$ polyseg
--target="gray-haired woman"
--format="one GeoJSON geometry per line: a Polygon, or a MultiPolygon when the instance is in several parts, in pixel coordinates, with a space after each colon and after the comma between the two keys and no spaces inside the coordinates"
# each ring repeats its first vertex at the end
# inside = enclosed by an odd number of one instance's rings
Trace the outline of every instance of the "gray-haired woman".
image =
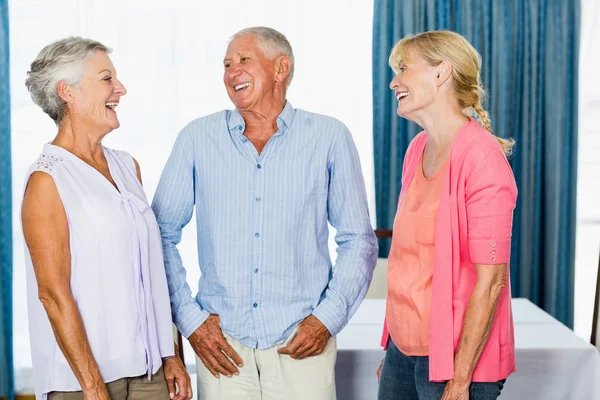
{"type": "Polygon", "coordinates": [[[72,36],[46,46],[31,65],[26,84],[35,103],[55,121],[59,131],[27,173],[22,208],[22,224],[27,249],[26,254],[28,306],[36,398],[41,399],[166,399],[192,399],[190,379],[181,360],[175,356],[168,291],[164,268],[159,230],[143,190],[139,165],[128,153],[102,147],[101,140],[120,125],[115,109],[126,92],[108,55],[109,49],[97,41],[72,36]]]}

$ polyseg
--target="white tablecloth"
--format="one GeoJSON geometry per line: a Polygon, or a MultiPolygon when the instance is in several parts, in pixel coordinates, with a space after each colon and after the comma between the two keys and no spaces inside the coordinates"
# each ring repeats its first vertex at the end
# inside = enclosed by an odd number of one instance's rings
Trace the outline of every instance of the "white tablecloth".
{"type": "MultiPolygon", "coordinates": [[[[508,378],[500,399],[505,400],[534,399],[553,400],[600,400],[600,356],[596,348],[577,336],[570,330],[548,314],[526,299],[513,299],[513,309],[517,363],[517,371],[508,378]]],[[[377,385],[376,370],[384,354],[383,350],[379,346],[385,312],[385,299],[366,299],[348,325],[337,337],[338,352],[336,370],[337,398],[341,400],[375,400],[377,395],[377,385]]]]}

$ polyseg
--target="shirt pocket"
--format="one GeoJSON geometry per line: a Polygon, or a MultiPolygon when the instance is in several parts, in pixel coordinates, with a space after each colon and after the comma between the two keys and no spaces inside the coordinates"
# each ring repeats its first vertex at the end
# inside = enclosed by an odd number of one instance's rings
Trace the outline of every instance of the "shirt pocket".
{"type": "Polygon", "coordinates": [[[328,190],[328,173],[325,168],[321,171],[312,168],[302,171],[297,171],[283,178],[282,187],[285,191],[287,196],[296,209],[301,209],[307,206],[311,206],[317,203],[321,202],[325,203],[327,198],[328,190]]]}

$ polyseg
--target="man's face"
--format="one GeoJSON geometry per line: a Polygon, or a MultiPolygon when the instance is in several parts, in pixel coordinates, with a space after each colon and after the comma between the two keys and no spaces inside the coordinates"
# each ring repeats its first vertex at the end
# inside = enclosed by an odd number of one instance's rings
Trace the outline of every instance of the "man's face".
{"type": "Polygon", "coordinates": [[[275,62],[267,58],[255,38],[248,35],[243,35],[233,40],[228,47],[223,61],[224,69],[223,80],[229,97],[238,110],[252,110],[264,100],[273,97],[275,90],[275,62]]]}

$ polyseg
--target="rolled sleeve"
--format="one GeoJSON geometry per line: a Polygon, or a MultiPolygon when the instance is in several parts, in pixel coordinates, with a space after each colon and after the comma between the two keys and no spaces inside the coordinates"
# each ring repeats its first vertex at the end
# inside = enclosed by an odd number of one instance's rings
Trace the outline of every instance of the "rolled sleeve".
{"type": "Polygon", "coordinates": [[[469,248],[471,260],[474,264],[503,264],[509,262],[512,230],[513,213],[516,205],[517,189],[512,171],[505,156],[498,148],[485,155],[475,173],[466,183],[466,202],[469,248]]]}

